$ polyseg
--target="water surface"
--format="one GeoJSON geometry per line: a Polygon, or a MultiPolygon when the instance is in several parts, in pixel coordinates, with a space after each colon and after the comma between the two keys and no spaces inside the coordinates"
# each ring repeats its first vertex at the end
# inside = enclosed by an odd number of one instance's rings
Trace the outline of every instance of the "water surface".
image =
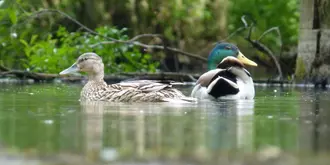
{"type": "MultiPolygon", "coordinates": [[[[197,104],[136,103],[104,103],[100,102],[82,103],[78,101],[81,85],[49,84],[36,84],[32,85],[0,85],[0,164],[83,164],[166,164],[270,164],[327,164],[330,147],[329,139],[330,135],[329,120],[330,95],[328,91],[303,88],[257,87],[255,101],[235,101],[201,102],[197,104]]],[[[178,87],[188,95],[193,87],[178,87]]]]}

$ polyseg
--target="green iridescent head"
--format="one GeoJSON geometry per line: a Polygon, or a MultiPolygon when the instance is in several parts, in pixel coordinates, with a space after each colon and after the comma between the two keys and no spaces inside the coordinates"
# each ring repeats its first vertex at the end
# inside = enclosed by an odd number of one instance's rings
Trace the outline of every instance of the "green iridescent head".
{"type": "Polygon", "coordinates": [[[244,65],[256,66],[258,65],[254,62],[245,57],[240,51],[237,46],[236,46],[232,44],[223,42],[224,43],[217,43],[215,47],[213,48],[208,57],[208,70],[211,70],[217,68],[218,64],[222,62],[226,57],[233,57],[235,58],[244,65]]]}

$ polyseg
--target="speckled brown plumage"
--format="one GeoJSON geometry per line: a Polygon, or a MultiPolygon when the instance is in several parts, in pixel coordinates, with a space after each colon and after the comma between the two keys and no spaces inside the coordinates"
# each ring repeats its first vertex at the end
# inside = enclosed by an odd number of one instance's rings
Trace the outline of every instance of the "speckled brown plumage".
{"type": "Polygon", "coordinates": [[[122,102],[162,102],[167,100],[165,99],[181,99],[185,100],[189,99],[176,89],[173,88],[168,84],[155,83],[150,80],[149,84],[143,83],[139,84],[138,82],[130,83],[128,82],[108,85],[103,81],[89,81],[83,88],[81,92],[81,100],[94,101],[99,101],[122,102]]]}
{"type": "Polygon", "coordinates": [[[131,81],[108,85],[103,79],[104,75],[104,65],[100,57],[94,53],[85,53],[78,58],[76,63],[75,63],[69,68],[61,72],[60,74],[67,74],[72,72],[79,71],[87,72],[88,76],[88,81],[86,85],[82,88],[80,99],[83,101],[98,101],[121,102],[163,102],[174,101],[195,102],[194,98],[184,96],[179,90],[172,88],[172,85],[170,83],[166,84],[147,80],[131,81]]]}

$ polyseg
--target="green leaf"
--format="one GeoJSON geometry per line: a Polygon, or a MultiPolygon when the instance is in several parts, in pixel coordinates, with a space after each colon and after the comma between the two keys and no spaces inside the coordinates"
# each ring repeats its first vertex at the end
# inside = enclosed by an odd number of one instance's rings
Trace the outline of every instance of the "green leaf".
{"type": "Polygon", "coordinates": [[[24,46],[29,47],[29,45],[25,40],[21,39],[20,40],[20,41],[24,46]]]}
{"type": "Polygon", "coordinates": [[[38,37],[38,35],[34,35],[31,37],[30,44],[33,45],[38,37]]]}
{"type": "Polygon", "coordinates": [[[9,12],[8,15],[9,13],[9,17],[12,23],[15,24],[17,23],[17,19],[16,10],[12,9],[11,9],[7,12],[9,12]]]}

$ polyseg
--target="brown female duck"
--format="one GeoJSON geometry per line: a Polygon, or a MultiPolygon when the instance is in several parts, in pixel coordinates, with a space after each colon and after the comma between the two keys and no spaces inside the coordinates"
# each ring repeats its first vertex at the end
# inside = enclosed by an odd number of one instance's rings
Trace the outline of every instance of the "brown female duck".
{"type": "Polygon", "coordinates": [[[72,66],[60,72],[60,75],[63,75],[75,72],[86,72],[88,76],[88,81],[86,85],[82,89],[80,98],[83,102],[84,100],[91,101],[98,101],[121,102],[193,102],[196,100],[194,98],[188,97],[182,94],[179,90],[172,88],[172,84],[169,83],[167,84],[148,80],[130,81],[113,84],[107,84],[104,80],[104,65],[101,57],[94,53],[83,53],[72,66]]]}

